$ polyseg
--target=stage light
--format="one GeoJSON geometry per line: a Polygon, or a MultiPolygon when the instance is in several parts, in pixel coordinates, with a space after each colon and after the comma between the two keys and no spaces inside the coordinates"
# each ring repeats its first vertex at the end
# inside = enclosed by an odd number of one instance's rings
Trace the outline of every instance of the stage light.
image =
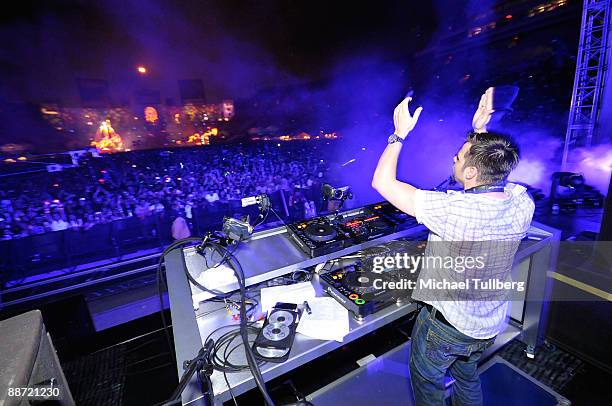
{"type": "Polygon", "coordinates": [[[513,18],[514,17],[510,14],[509,14],[504,17],[508,20],[509,20],[513,18]]]}
{"type": "Polygon", "coordinates": [[[146,74],[147,72],[147,71],[146,67],[142,66],[138,66],[137,69],[137,71],[141,74],[146,74]]]}
{"type": "Polygon", "coordinates": [[[581,174],[566,172],[556,172],[552,175],[554,180],[558,178],[558,182],[559,186],[571,188],[575,188],[583,185],[585,182],[584,176],[581,174]]]}

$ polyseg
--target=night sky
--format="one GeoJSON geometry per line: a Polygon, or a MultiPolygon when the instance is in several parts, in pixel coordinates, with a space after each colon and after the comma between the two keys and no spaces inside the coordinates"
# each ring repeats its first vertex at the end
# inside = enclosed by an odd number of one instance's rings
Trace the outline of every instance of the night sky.
{"type": "MultiPolygon", "coordinates": [[[[355,163],[344,168],[351,178],[370,177],[379,152],[372,148],[372,136],[385,136],[392,131],[391,111],[411,87],[415,90],[414,106],[421,104],[425,108],[414,138],[423,160],[410,159],[408,171],[428,166],[430,156],[452,156],[463,138],[480,95],[489,85],[519,83],[520,92],[512,119],[520,123],[508,130],[531,144],[537,138],[543,146],[532,157],[525,155],[522,175],[547,173],[545,161],[557,164],[554,145],[560,145],[573,78],[573,60],[579,36],[581,1],[571,0],[563,8],[530,19],[526,11],[542,3],[537,0],[470,0],[351,2],[346,1],[236,0],[203,1],[189,0],[68,0],[60,1],[17,1],[0,13],[0,106],[10,103],[57,101],[68,107],[81,105],[77,84],[78,78],[107,80],[112,105],[129,105],[137,89],[160,90],[162,103],[180,103],[178,79],[201,79],[210,104],[233,98],[237,105],[236,120],[263,127],[304,122],[296,131],[338,131],[351,146],[339,152],[338,161],[356,159],[355,163]],[[497,21],[500,27],[475,39],[466,34],[476,24],[488,24],[497,21]],[[434,59],[422,56],[438,44],[449,46],[434,59]],[[461,43],[458,50],[444,38],[452,32],[461,43]],[[145,65],[150,72],[143,77],[136,72],[137,65],[145,65]],[[505,21],[504,5],[515,15],[511,22],[505,21]],[[554,81],[544,75],[554,71],[554,81]]],[[[0,136],[7,142],[23,142],[25,134],[31,144],[45,129],[25,113],[15,119],[8,107],[0,123],[0,136]]],[[[449,173],[446,163],[431,169],[431,176],[419,186],[434,186],[449,173]]],[[[527,180],[537,186],[547,176],[527,180]]]]}
{"type": "Polygon", "coordinates": [[[71,0],[67,1],[21,1],[2,13],[0,31],[3,45],[0,54],[0,96],[9,101],[36,101],[57,99],[69,103],[77,101],[76,77],[108,79],[115,100],[136,84],[162,89],[162,94],[175,96],[177,79],[201,78],[210,101],[247,97],[257,90],[271,85],[299,83],[329,77],[338,65],[358,55],[384,59],[402,59],[425,47],[438,26],[441,15],[452,15],[464,9],[462,2],[444,2],[437,5],[437,10],[428,2],[398,1],[384,2],[384,7],[377,3],[273,0],[259,1],[215,1],[71,0]],[[134,68],[141,63],[151,71],[146,79],[138,78],[134,68]]]}

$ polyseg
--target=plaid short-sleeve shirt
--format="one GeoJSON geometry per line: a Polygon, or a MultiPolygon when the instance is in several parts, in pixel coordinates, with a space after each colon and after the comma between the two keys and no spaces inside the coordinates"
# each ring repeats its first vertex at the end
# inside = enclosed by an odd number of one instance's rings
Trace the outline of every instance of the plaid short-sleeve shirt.
{"type": "MultiPolygon", "coordinates": [[[[535,206],[524,186],[508,183],[505,188],[507,199],[498,199],[480,194],[467,194],[462,192],[450,191],[446,193],[431,191],[417,190],[415,201],[415,216],[418,222],[426,226],[430,231],[425,255],[441,255],[445,251],[462,250],[466,246],[475,246],[475,242],[487,242],[492,248],[486,262],[486,268],[480,273],[502,280],[509,280],[514,256],[520,242],[524,237],[531,223],[535,206]]],[[[487,297],[480,296],[477,300],[472,300],[463,292],[436,292],[436,295],[416,288],[412,297],[434,306],[459,331],[471,337],[481,339],[494,337],[504,329],[508,305],[506,292],[489,292],[487,297]]],[[[446,279],[457,280],[466,275],[451,269],[437,269],[433,266],[422,268],[418,279],[446,279]]]]}

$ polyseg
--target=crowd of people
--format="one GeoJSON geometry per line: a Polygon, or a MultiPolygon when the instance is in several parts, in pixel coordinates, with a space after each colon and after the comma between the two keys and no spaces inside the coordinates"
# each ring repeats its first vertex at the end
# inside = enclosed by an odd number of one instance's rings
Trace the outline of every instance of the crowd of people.
{"type": "Polygon", "coordinates": [[[4,240],[69,229],[89,229],[98,224],[130,217],[144,219],[157,213],[164,213],[174,217],[184,217],[189,223],[195,207],[204,208],[254,195],[282,190],[286,192],[288,209],[292,217],[313,216],[314,203],[304,191],[318,189],[330,166],[325,157],[329,142],[321,142],[257,143],[207,146],[185,149],[137,151],[85,159],[79,166],[52,173],[43,172],[2,178],[0,190],[0,238],[4,240]]]}
{"type": "MultiPolygon", "coordinates": [[[[168,150],[135,151],[88,159],[77,167],[54,173],[32,173],[0,179],[0,239],[10,239],[68,229],[87,230],[98,224],[131,217],[144,219],[160,213],[183,217],[189,224],[195,207],[204,208],[262,193],[285,192],[287,209],[291,220],[314,216],[317,210],[311,190],[319,190],[323,180],[334,183],[329,177],[337,170],[330,171],[332,147],[329,140],[231,144],[168,150]]],[[[574,68],[570,57],[558,49],[564,43],[556,38],[549,45],[550,50],[513,69],[506,69],[493,76],[486,71],[464,76],[454,93],[457,97],[448,97],[447,84],[457,82],[459,55],[450,63],[440,65],[429,93],[433,94],[432,104],[437,104],[440,121],[478,100],[477,94],[489,85],[512,84],[520,88],[519,95],[506,122],[522,132],[545,125],[548,132],[562,139],[566,117],[565,107],[570,97],[570,86],[574,68]]],[[[287,103],[299,89],[290,89],[286,92],[258,95],[257,105],[265,107],[265,111],[256,110],[252,115],[265,118],[275,123],[287,118],[301,116],[304,121],[314,121],[319,111],[315,109],[316,103],[287,103]],[[306,114],[304,106],[310,106],[312,115],[306,114]]],[[[322,116],[333,117],[335,123],[353,115],[343,115],[340,106],[335,110],[332,102],[322,116]]],[[[370,114],[365,121],[379,122],[376,111],[364,110],[370,114]]]]}

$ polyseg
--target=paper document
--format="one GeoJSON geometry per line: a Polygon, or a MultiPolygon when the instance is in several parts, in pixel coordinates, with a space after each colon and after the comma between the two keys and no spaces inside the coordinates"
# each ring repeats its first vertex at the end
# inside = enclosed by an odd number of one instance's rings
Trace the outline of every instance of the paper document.
{"type": "Polygon", "coordinates": [[[315,298],[316,294],[311,282],[309,281],[294,284],[261,288],[261,308],[262,312],[268,312],[277,302],[281,302],[297,304],[301,304],[305,301],[309,301],[315,298]]]}
{"type": "Polygon", "coordinates": [[[296,331],[309,337],[324,340],[334,340],[342,343],[344,337],[349,333],[349,317],[348,310],[345,308],[332,297],[321,297],[307,300],[313,314],[308,314],[305,310],[302,314],[301,319],[296,331]]]}
{"type": "Polygon", "coordinates": [[[213,290],[221,290],[229,288],[232,284],[236,284],[238,282],[232,269],[225,265],[221,265],[206,270],[199,275],[196,279],[196,281],[208,289],[213,290]]]}

